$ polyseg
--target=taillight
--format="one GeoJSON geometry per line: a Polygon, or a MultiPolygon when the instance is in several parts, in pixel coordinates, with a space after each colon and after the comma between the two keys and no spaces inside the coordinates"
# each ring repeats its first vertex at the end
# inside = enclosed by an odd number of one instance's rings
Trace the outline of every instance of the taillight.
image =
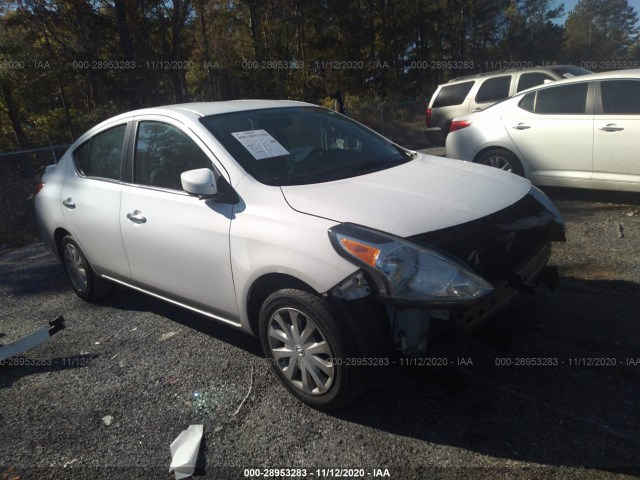
{"type": "Polygon", "coordinates": [[[431,108],[427,108],[426,113],[426,127],[429,128],[431,127],[431,115],[432,111],[431,108]]]}
{"type": "Polygon", "coordinates": [[[449,132],[449,133],[469,127],[472,123],[471,121],[467,120],[462,120],[460,121],[452,121],[450,125],[449,132]]]}
{"type": "Polygon", "coordinates": [[[34,189],[34,193],[32,194],[37,195],[41,189],[45,186],[45,184],[44,182],[40,182],[38,183],[37,183],[34,189]]]}

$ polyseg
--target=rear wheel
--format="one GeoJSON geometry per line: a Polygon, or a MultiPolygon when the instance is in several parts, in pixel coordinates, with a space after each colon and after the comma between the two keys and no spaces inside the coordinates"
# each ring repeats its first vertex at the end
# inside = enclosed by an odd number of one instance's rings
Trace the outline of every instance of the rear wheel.
{"type": "Polygon", "coordinates": [[[363,387],[360,373],[352,363],[354,355],[348,333],[343,325],[337,321],[329,304],[319,296],[304,291],[293,289],[282,289],[269,296],[263,304],[260,314],[260,338],[265,353],[278,377],[291,393],[305,403],[315,408],[329,410],[343,407],[353,400],[363,387]]]}
{"type": "Polygon", "coordinates": [[[80,248],[70,235],[66,235],[61,242],[61,250],[64,268],[68,279],[72,287],[78,296],[84,300],[91,302],[96,301],[109,295],[113,289],[112,283],[96,275],[80,248]]]}
{"type": "Polygon", "coordinates": [[[508,151],[503,149],[493,149],[485,152],[476,159],[476,163],[478,163],[490,166],[513,173],[520,176],[524,176],[524,170],[520,162],[515,155],[508,151]]]}

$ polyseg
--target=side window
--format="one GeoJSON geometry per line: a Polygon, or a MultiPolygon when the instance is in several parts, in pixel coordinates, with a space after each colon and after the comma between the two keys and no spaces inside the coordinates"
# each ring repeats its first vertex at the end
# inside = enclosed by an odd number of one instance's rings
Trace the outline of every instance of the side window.
{"type": "Polygon", "coordinates": [[[476,96],[476,103],[482,103],[496,102],[508,97],[511,80],[511,75],[488,79],[482,84],[476,96]]]}
{"type": "Polygon", "coordinates": [[[202,150],[181,130],[169,124],[153,121],[144,121],[139,123],[136,141],[135,158],[134,182],[141,185],[146,185],[178,190],[182,190],[180,174],[186,171],[199,168],[212,168],[212,163],[202,150]]]}
{"type": "Polygon", "coordinates": [[[535,113],[546,114],[585,114],[588,87],[588,83],[575,83],[577,84],[564,85],[538,90],[535,105],[535,113]]]}
{"type": "Polygon", "coordinates": [[[120,125],[98,134],[87,141],[75,150],[73,156],[75,165],[78,172],[85,176],[119,180],[124,138],[126,130],[126,125],[120,125]]]}
{"type": "Polygon", "coordinates": [[[458,105],[462,103],[471,89],[475,82],[476,81],[469,81],[456,84],[443,86],[433,104],[432,108],[446,107],[447,106],[458,105]]]}
{"type": "Polygon", "coordinates": [[[601,82],[602,107],[604,114],[640,114],[640,81],[630,80],[612,80],[601,82]]]}
{"type": "Polygon", "coordinates": [[[517,92],[539,85],[544,84],[545,80],[555,80],[547,74],[539,72],[533,72],[531,73],[523,73],[519,79],[517,88],[517,92]]]}
{"type": "Polygon", "coordinates": [[[534,108],[535,98],[536,92],[530,92],[523,97],[519,103],[519,107],[529,112],[534,112],[534,108]]]}

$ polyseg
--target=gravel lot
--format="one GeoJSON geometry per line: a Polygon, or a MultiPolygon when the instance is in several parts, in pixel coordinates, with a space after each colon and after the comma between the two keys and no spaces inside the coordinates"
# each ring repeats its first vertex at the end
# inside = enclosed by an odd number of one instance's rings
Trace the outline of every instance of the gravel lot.
{"type": "Polygon", "coordinates": [[[567,220],[568,243],[556,247],[551,263],[558,265],[561,277],[555,293],[541,288],[535,296],[521,295],[512,307],[480,334],[458,338],[441,353],[451,360],[470,359],[471,386],[459,393],[433,398],[386,390],[371,391],[350,409],[334,414],[319,413],[298,402],[281,387],[263,359],[257,340],[152,298],[123,288],[96,306],[82,302],[67,285],[61,265],[38,244],[0,251],[0,343],[11,343],[63,314],[67,328],[19,359],[25,365],[0,365],[0,478],[166,478],[174,478],[169,472],[171,441],[190,424],[204,424],[204,435],[197,473],[205,478],[245,478],[243,468],[306,468],[308,477],[316,468],[361,467],[369,479],[375,468],[388,469],[391,479],[430,478],[593,478],[640,478],[640,418],[638,414],[640,375],[640,202],[639,196],[564,191],[549,191],[567,220]],[[527,357],[557,359],[558,366],[515,366],[527,357]],[[109,426],[102,418],[112,416],[109,426]]]}

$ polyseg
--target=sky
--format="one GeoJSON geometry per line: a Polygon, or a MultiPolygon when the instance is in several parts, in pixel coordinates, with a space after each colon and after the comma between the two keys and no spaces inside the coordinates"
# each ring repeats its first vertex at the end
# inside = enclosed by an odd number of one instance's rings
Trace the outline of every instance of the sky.
{"type": "MultiPolygon", "coordinates": [[[[571,11],[575,7],[579,0],[556,0],[555,5],[564,4],[565,16],[562,20],[564,21],[566,18],[566,14],[571,11]]],[[[629,5],[633,7],[640,16],[640,0],[628,0],[629,5]]]]}

